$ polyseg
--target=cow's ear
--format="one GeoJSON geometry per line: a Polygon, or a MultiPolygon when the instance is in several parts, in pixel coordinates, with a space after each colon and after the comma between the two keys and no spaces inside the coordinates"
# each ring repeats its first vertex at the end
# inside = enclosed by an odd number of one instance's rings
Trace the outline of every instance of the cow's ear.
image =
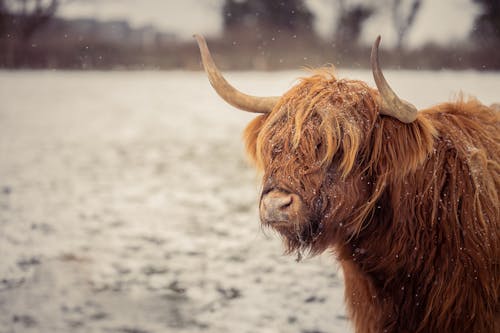
{"type": "Polygon", "coordinates": [[[250,122],[245,129],[243,134],[243,138],[245,143],[247,153],[251,160],[256,166],[260,168],[262,167],[259,162],[262,159],[258,157],[257,147],[258,137],[266,119],[266,115],[262,115],[257,117],[250,122]]]}

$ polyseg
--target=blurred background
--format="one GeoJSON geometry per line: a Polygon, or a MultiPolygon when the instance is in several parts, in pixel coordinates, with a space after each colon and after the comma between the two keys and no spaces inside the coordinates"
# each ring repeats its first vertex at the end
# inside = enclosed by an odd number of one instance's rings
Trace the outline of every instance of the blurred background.
{"type": "Polygon", "coordinates": [[[369,47],[378,34],[382,35],[383,60],[386,65],[407,68],[439,69],[444,68],[494,70],[500,70],[500,2],[496,0],[293,0],[195,0],[173,1],[151,0],[140,1],[130,0],[0,0],[0,68],[125,69],[199,69],[198,52],[191,37],[193,33],[205,34],[216,51],[221,68],[276,70],[321,65],[329,63],[345,67],[367,67],[369,47]]]}
{"type": "Polygon", "coordinates": [[[421,108],[471,94],[487,105],[500,101],[500,0],[193,0],[0,0],[0,333],[225,333],[344,333],[352,331],[343,301],[343,279],[332,252],[296,262],[297,256],[285,256],[279,237],[260,226],[258,210],[260,178],[247,159],[240,133],[255,115],[236,110],[222,101],[212,89],[201,66],[193,33],[205,34],[216,61],[230,82],[243,91],[258,96],[280,96],[305,74],[301,68],[335,64],[338,78],[359,79],[374,87],[368,64],[371,45],[378,34],[382,34],[381,61],[386,77],[399,95],[421,108]]]}

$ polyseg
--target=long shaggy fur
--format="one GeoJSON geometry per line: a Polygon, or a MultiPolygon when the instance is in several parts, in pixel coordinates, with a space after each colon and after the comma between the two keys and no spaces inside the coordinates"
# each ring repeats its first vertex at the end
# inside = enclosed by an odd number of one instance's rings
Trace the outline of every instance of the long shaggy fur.
{"type": "Polygon", "coordinates": [[[264,189],[276,187],[298,194],[305,204],[303,223],[278,230],[283,236],[288,251],[309,251],[313,254],[332,249],[341,262],[345,277],[347,305],[357,333],[386,332],[500,332],[500,150],[500,111],[483,105],[473,98],[442,104],[419,112],[417,120],[410,124],[404,124],[392,118],[380,115],[376,101],[378,92],[359,81],[336,79],[331,71],[325,70],[302,80],[284,95],[272,113],[258,117],[250,123],[245,131],[245,139],[248,152],[259,169],[264,172],[264,189]]]}

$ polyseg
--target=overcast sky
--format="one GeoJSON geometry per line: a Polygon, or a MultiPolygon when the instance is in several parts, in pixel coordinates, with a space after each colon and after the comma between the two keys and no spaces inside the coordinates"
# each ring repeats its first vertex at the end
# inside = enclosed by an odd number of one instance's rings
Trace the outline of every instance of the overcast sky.
{"type": "MultiPolygon", "coordinates": [[[[202,33],[209,36],[214,36],[221,32],[222,26],[221,10],[224,0],[88,0],[82,1],[74,0],[62,6],[59,13],[62,17],[75,18],[92,17],[100,20],[121,19],[126,19],[135,27],[151,24],[163,31],[172,32],[182,38],[191,38],[193,33],[202,33]]],[[[414,26],[408,36],[407,45],[411,47],[430,41],[444,44],[465,38],[471,30],[473,21],[480,9],[469,0],[424,0],[414,26]]],[[[363,32],[362,39],[371,45],[376,35],[381,34],[384,39],[383,45],[390,46],[395,42],[395,33],[389,13],[378,13],[367,21],[363,32]]],[[[335,8],[337,1],[327,0],[304,0],[316,17],[316,30],[322,35],[326,35],[332,32],[336,21],[335,8]]],[[[358,0],[348,0],[347,3],[362,2],[358,0]]],[[[380,2],[389,0],[378,0],[380,2]]]]}

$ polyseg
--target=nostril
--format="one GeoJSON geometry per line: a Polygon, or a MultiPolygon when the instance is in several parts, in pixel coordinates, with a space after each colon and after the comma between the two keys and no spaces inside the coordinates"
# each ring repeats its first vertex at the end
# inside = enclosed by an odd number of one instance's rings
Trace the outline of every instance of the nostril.
{"type": "Polygon", "coordinates": [[[293,202],[293,198],[290,194],[288,197],[284,198],[283,199],[281,203],[280,209],[284,210],[291,206],[293,202]]]}

